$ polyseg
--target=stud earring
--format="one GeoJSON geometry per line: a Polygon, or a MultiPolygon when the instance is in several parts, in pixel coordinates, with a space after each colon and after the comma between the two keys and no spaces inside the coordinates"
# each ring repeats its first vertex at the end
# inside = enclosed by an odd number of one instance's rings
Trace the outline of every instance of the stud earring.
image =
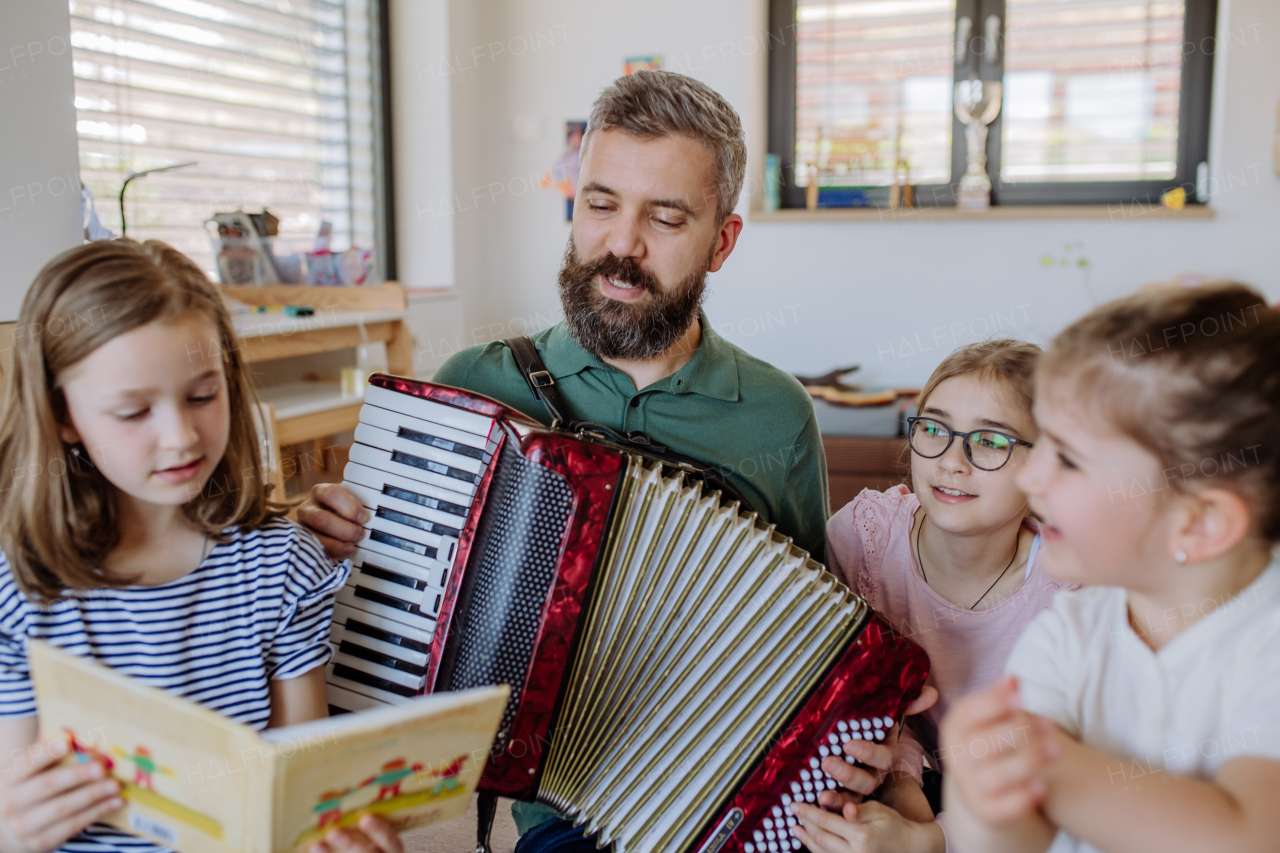
{"type": "Polygon", "coordinates": [[[1176,561],[1180,564],[1184,564],[1187,562],[1188,556],[1185,550],[1180,549],[1175,553],[1174,557],[1176,561]]]}

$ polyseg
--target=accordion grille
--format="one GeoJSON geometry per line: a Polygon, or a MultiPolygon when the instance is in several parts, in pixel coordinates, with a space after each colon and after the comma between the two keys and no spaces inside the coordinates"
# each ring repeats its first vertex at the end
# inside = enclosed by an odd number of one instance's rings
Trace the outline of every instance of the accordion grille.
{"type": "Polygon", "coordinates": [[[540,615],[556,573],[557,560],[572,508],[572,490],[561,476],[529,461],[506,445],[495,473],[472,554],[473,568],[460,594],[457,610],[458,618],[449,637],[457,642],[445,651],[435,689],[452,691],[504,683],[512,686],[512,700],[504,715],[493,751],[504,747],[537,636],[540,615]]]}
{"type": "Polygon", "coordinates": [[[734,505],[722,506],[718,495],[667,470],[633,460],[624,479],[613,527],[611,551],[601,565],[540,784],[539,799],[568,813],[618,853],[683,851],[723,806],[725,794],[743,781],[781,727],[789,720],[871,615],[868,606],[783,537],[734,505]]]}

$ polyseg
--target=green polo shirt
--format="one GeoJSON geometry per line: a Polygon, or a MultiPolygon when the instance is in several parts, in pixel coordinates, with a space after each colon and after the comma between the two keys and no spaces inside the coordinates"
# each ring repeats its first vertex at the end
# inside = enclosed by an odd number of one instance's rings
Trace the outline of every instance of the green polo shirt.
{"type": "MultiPolygon", "coordinates": [[[[579,346],[563,322],[532,336],[540,355],[554,379],[572,420],[599,422],[621,432],[642,431],[658,444],[720,470],[762,518],[821,560],[829,510],[825,456],[810,397],[795,378],[745,352],[718,335],[701,313],[702,341],[690,361],[675,373],[637,392],[631,378],[579,346]]],[[[450,358],[433,376],[434,382],[477,391],[548,424],[550,419],[544,407],[533,396],[510,352],[499,342],[465,348],[450,358]]],[[[540,804],[514,803],[512,811],[521,834],[556,814],[540,804]]]]}

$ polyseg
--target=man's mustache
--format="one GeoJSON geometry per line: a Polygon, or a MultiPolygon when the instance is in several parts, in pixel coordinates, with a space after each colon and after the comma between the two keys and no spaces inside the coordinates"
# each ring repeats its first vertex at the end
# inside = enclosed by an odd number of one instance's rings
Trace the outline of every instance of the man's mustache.
{"type": "Polygon", "coordinates": [[[619,258],[610,252],[601,258],[585,265],[589,278],[593,279],[598,275],[603,275],[629,285],[639,287],[651,293],[660,292],[659,282],[653,274],[642,269],[633,258],[619,258]]]}

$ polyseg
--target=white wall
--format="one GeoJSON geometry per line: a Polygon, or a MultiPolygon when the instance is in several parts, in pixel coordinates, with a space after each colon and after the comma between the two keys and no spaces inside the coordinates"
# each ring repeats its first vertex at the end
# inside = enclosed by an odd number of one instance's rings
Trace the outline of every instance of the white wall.
{"type": "Polygon", "coordinates": [[[84,240],[80,214],[80,188],[75,124],[68,7],[66,3],[28,0],[0,0],[0,186],[0,322],[15,321],[22,301],[34,277],[50,258],[84,240]]]}
{"type": "Polygon", "coordinates": [[[451,222],[428,215],[427,200],[447,197],[452,193],[450,111],[450,91],[447,82],[431,75],[428,57],[446,54],[449,42],[447,1],[443,0],[418,0],[390,3],[390,51],[392,66],[392,137],[394,157],[393,171],[396,194],[396,239],[402,249],[397,256],[399,281],[414,288],[451,287],[454,281],[454,236],[451,222]]]}
{"type": "MultiPolygon", "coordinates": [[[[1280,4],[1272,0],[1222,0],[1219,32],[1236,35],[1218,55],[1211,167],[1221,186],[1213,201],[1218,217],[1207,221],[1156,222],[1141,216],[1111,221],[748,223],[733,257],[711,280],[710,318],[733,342],[789,371],[822,372],[836,365],[860,363],[869,384],[921,383],[944,352],[1000,326],[1004,332],[1042,341],[1090,306],[1085,282],[1101,300],[1186,272],[1244,280],[1280,298],[1280,180],[1273,173],[1271,149],[1280,94],[1280,4]],[[1076,266],[1044,268],[1043,256],[1089,260],[1088,273],[1076,266]]],[[[528,189],[532,178],[547,170],[561,152],[563,120],[585,117],[597,92],[619,74],[626,55],[661,53],[669,70],[683,71],[715,87],[740,111],[749,129],[753,161],[760,159],[764,120],[762,35],[766,0],[652,0],[643,4],[612,0],[450,0],[448,51],[419,51],[432,63],[427,79],[449,79],[453,197],[447,205],[434,198],[431,218],[451,221],[462,321],[421,341],[436,361],[456,346],[522,333],[560,318],[554,280],[568,231],[558,193],[528,189]]],[[[432,156],[426,146],[397,157],[432,156]]]]}

